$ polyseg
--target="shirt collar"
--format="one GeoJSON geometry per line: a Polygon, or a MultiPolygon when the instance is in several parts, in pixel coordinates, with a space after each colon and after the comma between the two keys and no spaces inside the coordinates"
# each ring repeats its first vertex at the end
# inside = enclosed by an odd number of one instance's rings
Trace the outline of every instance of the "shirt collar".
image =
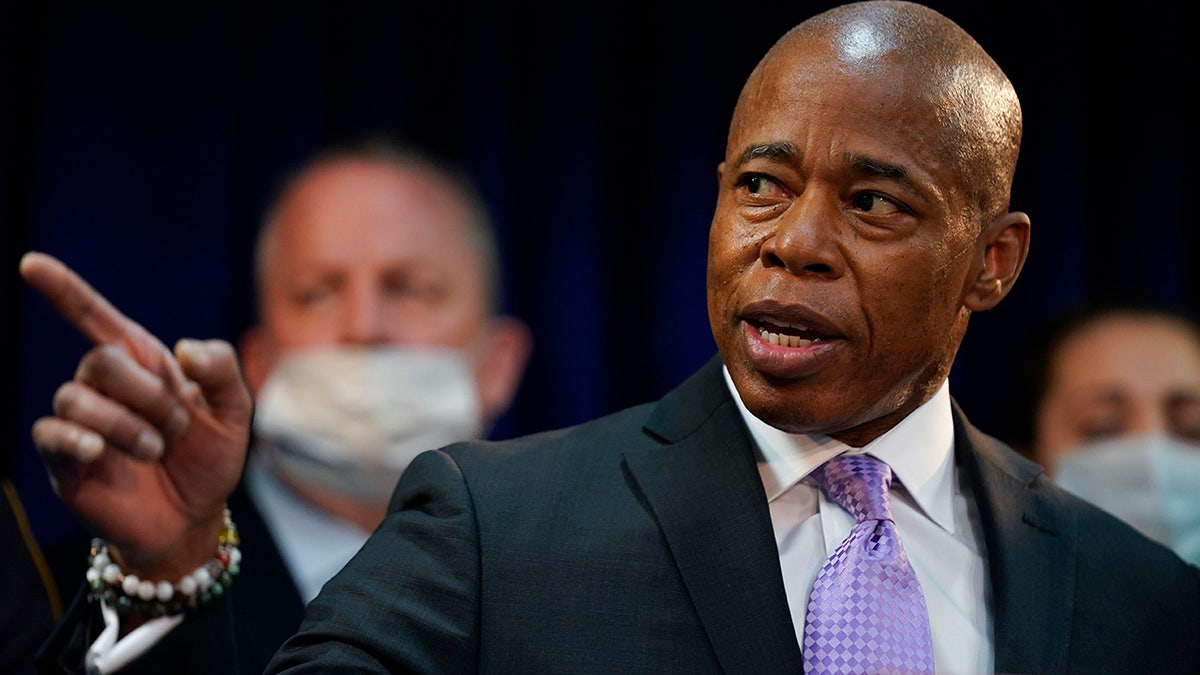
{"type": "Polygon", "coordinates": [[[825,435],[789,433],[768,425],[749,411],[740,397],[727,369],[723,368],[726,383],[757,447],[759,467],[768,501],[773,501],[827,460],[846,451],[863,452],[885,461],[921,510],[947,532],[954,533],[953,503],[955,489],[953,467],[953,431],[948,378],[933,396],[886,433],[861,448],[853,448],[825,435]]]}

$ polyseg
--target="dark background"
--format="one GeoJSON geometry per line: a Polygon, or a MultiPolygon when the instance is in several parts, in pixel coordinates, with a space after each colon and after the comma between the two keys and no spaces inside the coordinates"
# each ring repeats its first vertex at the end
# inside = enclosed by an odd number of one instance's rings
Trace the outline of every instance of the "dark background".
{"type": "MultiPolygon", "coordinates": [[[[661,395],[714,353],[703,300],[706,240],[727,123],[740,86],[761,55],[783,31],[831,2],[701,4],[650,0],[634,3],[476,5],[464,2],[167,4],[49,3],[0,9],[0,242],[0,322],[14,356],[3,363],[4,411],[4,470],[15,475],[39,538],[48,542],[67,530],[69,517],[51,493],[28,432],[35,418],[48,413],[54,389],[69,377],[87,345],[20,282],[16,263],[25,249],[45,250],[65,259],[122,309],[170,344],[182,336],[235,339],[251,320],[250,247],[261,210],[282,174],[320,145],[374,130],[410,137],[473,171],[499,221],[506,260],[507,310],[528,320],[536,336],[535,353],[517,404],[493,434],[504,437],[580,421],[661,395]]],[[[1041,323],[1078,303],[1120,293],[1188,307],[1197,306],[1197,208],[1189,205],[1197,180],[1195,36],[1182,15],[1156,3],[1121,4],[963,1],[930,3],[971,31],[1010,75],[1025,106],[1026,134],[1012,204],[1035,222],[1031,256],[1016,290],[995,310],[975,316],[951,380],[953,393],[982,429],[1007,438],[1014,411],[1013,365],[1041,323]]]]}

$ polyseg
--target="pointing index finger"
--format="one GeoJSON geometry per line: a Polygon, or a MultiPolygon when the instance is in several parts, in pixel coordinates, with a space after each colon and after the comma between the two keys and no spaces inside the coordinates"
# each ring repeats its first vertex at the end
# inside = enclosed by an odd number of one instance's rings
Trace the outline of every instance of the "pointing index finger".
{"type": "Polygon", "coordinates": [[[46,298],[61,316],[96,345],[121,342],[131,337],[129,333],[132,322],[84,279],[56,258],[48,254],[31,251],[22,256],[19,267],[21,275],[29,285],[46,298]]]}
{"type": "Polygon", "coordinates": [[[172,353],[153,335],[139,324],[127,317],[79,275],[58,259],[48,254],[30,251],[23,255],[19,266],[21,274],[28,284],[46,298],[61,316],[95,345],[118,344],[148,369],[165,378],[170,388],[176,392],[185,391],[187,380],[172,353]]]}

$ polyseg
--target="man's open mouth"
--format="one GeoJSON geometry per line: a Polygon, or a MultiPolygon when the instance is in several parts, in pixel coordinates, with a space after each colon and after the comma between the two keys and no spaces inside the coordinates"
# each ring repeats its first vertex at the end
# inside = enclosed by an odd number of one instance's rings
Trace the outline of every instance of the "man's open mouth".
{"type": "Polygon", "coordinates": [[[792,323],[781,324],[773,322],[759,320],[755,320],[750,323],[758,330],[763,340],[772,345],[797,348],[811,345],[819,342],[823,339],[829,339],[830,336],[817,332],[802,324],[792,323]]]}

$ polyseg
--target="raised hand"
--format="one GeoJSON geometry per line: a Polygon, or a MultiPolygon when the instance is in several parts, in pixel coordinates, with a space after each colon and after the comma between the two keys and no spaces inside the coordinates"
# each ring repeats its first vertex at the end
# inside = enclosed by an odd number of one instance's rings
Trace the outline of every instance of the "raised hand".
{"type": "Polygon", "coordinates": [[[61,316],[95,345],[81,359],[73,379],[60,386],[53,399],[53,415],[36,420],[31,433],[58,495],[93,532],[109,541],[126,569],[149,579],[178,579],[212,555],[222,524],[223,505],[242,473],[253,407],[231,344],[221,340],[180,340],[173,352],[140,325],[123,314],[76,273],[51,255],[31,251],[22,257],[19,270],[26,282],[48,300],[61,316]]]}

